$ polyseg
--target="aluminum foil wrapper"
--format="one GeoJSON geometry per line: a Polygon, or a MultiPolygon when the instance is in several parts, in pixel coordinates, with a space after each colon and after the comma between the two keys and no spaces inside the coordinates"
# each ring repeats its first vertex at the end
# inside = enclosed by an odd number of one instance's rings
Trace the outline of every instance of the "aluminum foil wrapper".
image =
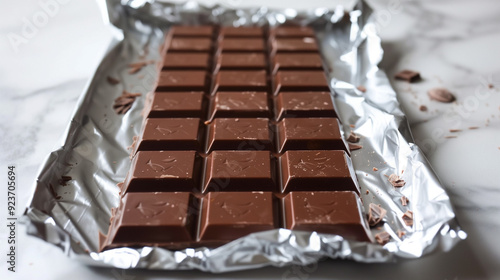
{"type": "Polygon", "coordinates": [[[88,264],[112,266],[122,268],[173,269],[198,269],[203,271],[222,272],[267,266],[306,265],[325,257],[347,259],[362,262],[386,262],[401,258],[417,258],[432,251],[446,251],[466,236],[457,224],[449,198],[419,148],[414,144],[407,121],[386,75],[377,65],[381,60],[383,52],[375,27],[371,9],[363,0],[347,13],[341,6],[334,10],[322,9],[299,11],[290,9],[274,10],[262,7],[253,9],[238,9],[221,6],[205,7],[193,2],[175,4],[162,1],[129,1],[109,0],[100,4],[117,36],[81,97],[60,149],[51,153],[41,169],[36,184],[32,200],[26,211],[29,233],[57,246],[70,256],[88,264]],[[311,26],[317,33],[323,55],[331,69],[330,80],[345,135],[352,130],[360,136],[363,148],[352,153],[352,161],[362,192],[361,196],[367,213],[369,203],[379,204],[388,211],[381,229],[373,229],[373,234],[385,229],[390,235],[392,240],[384,246],[345,240],[340,236],[278,229],[249,235],[218,248],[189,248],[177,251],[148,247],[138,249],[122,248],[98,252],[98,234],[107,232],[112,208],[119,204],[119,189],[116,184],[123,180],[130,167],[129,150],[133,136],[139,134],[142,120],[141,112],[147,93],[152,92],[162,61],[160,51],[164,42],[165,33],[172,24],[204,24],[208,23],[237,26],[254,25],[277,25],[289,23],[311,26]],[[115,114],[112,107],[114,101],[123,91],[142,94],[134,103],[130,111],[123,115],[115,114]],[[414,213],[414,227],[407,227],[402,218],[405,211],[399,200],[404,195],[410,199],[409,209],[414,213]],[[404,187],[395,189],[388,181],[386,175],[397,174],[407,183],[404,187]],[[132,74],[130,64],[144,62],[136,74],[132,74]],[[118,79],[121,83],[114,85],[108,81],[108,76],[118,79]],[[363,84],[367,89],[365,94],[355,88],[363,84]],[[401,240],[397,234],[398,229],[407,233],[401,240]],[[378,172],[371,170],[376,165],[378,172]]]}

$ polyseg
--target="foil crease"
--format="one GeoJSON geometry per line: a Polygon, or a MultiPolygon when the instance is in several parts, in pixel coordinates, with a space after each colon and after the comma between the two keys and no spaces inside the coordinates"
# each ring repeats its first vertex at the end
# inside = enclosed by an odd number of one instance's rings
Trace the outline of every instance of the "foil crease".
{"type": "MultiPolygon", "coordinates": [[[[466,236],[457,223],[449,198],[421,151],[414,143],[406,118],[385,73],[377,67],[383,55],[379,37],[376,33],[372,9],[362,0],[348,13],[341,6],[334,10],[318,8],[305,11],[268,9],[264,7],[249,9],[238,9],[221,6],[206,7],[193,2],[177,3],[149,0],[108,0],[99,2],[110,28],[118,31],[109,49],[81,97],[60,148],[49,155],[39,173],[31,202],[25,213],[29,233],[61,248],[69,256],[88,264],[122,268],[173,269],[194,269],[213,272],[223,272],[268,266],[307,265],[325,257],[363,262],[388,262],[400,258],[418,258],[431,252],[447,251],[466,236]],[[344,135],[352,131],[361,136],[362,149],[352,152],[352,161],[362,192],[361,196],[366,211],[370,203],[376,203],[388,210],[382,228],[391,235],[391,241],[383,246],[376,244],[344,240],[341,236],[279,229],[252,234],[215,249],[201,248],[189,248],[177,251],[148,247],[137,249],[123,247],[98,253],[98,234],[107,232],[112,208],[118,206],[120,193],[116,184],[124,179],[130,166],[129,151],[133,136],[139,134],[142,119],[141,112],[147,93],[152,92],[158,74],[165,31],[173,24],[204,24],[209,23],[238,26],[252,25],[273,26],[288,23],[312,26],[317,33],[323,54],[331,70],[330,79],[339,115],[343,123],[344,135]],[[143,94],[126,115],[116,115],[111,108],[115,98],[124,91],[143,94]],[[405,210],[399,200],[404,195],[410,199],[409,209],[414,212],[414,227],[407,227],[401,218],[405,210]],[[407,182],[403,188],[395,189],[388,181],[386,175],[397,174],[407,182]],[[136,75],[131,75],[129,65],[139,61],[150,61],[136,75]],[[112,85],[107,80],[107,76],[120,80],[120,84],[112,85]],[[367,87],[366,94],[356,89],[359,84],[367,87]],[[397,234],[398,229],[407,233],[401,240],[397,234]],[[62,176],[71,176],[70,182],[61,182],[62,176]]],[[[372,229],[373,235],[381,230],[372,229]]]]}

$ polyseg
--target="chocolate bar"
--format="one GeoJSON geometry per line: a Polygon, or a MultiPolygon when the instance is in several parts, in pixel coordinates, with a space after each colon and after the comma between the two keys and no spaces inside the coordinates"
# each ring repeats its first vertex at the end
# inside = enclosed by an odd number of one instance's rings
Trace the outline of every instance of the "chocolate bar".
{"type": "Polygon", "coordinates": [[[373,241],[359,198],[360,189],[351,165],[348,146],[342,136],[334,103],[313,30],[307,27],[278,27],[269,29],[257,27],[199,27],[175,26],[168,35],[167,50],[156,90],[145,102],[143,128],[134,145],[132,166],[121,187],[122,198],[119,207],[114,209],[108,234],[101,242],[101,250],[124,246],[159,246],[171,249],[204,246],[215,247],[252,233],[280,228],[341,235],[345,238],[369,242],[373,241]]]}

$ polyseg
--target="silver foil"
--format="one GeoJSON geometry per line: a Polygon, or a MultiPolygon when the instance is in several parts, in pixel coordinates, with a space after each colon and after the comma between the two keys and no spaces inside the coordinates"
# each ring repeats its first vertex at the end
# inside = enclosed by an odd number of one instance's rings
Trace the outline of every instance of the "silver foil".
{"type": "Polygon", "coordinates": [[[237,9],[220,6],[205,7],[193,2],[174,4],[162,1],[144,0],[127,1],[109,0],[100,3],[104,13],[108,16],[109,26],[115,30],[116,37],[81,97],[60,149],[50,154],[40,171],[31,203],[26,211],[29,233],[57,246],[70,256],[88,264],[112,266],[122,268],[173,269],[198,269],[203,271],[222,272],[267,266],[306,265],[317,261],[323,257],[349,259],[361,262],[385,262],[400,258],[417,258],[432,251],[445,251],[467,236],[456,223],[449,198],[419,148],[414,144],[407,121],[386,75],[377,66],[384,54],[376,31],[371,9],[362,0],[348,13],[341,7],[335,10],[315,9],[305,11],[268,9],[264,7],[252,9],[237,9]],[[391,241],[384,246],[345,240],[340,236],[280,229],[252,234],[215,249],[192,248],[176,251],[147,247],[139,249],[121,248],[98,253],[98,234],[107,232],[112,208],[119,204],[119,189],[116,184],[124,179],[130,166],[129,151],[133,136],[139,134],[142,119],[141,112],[146,94],[153,90],[161,60],[160,50],[164,40],[165,31],[173,24],[200,24],[213,23],[236,26],[253,25],[275,25],[290,23],[312,26],[317,32],[323,54],[331,70],[330,80],[345,134],[352,130],[362,137],[359,144],[364,148],[352,152],[352,161],[362,192],[361,196],[366,210],[372,201],[388,210],[382,229],[373,229],[373,234],[385,229],[391,236],[391,241]],[[142,93],[126,115],[116,115],[112,108],[113,100],[124,91],[142,93]],[[407,182],[404,187],[396,190],[388,181],[386,175],[399,174],[407,182]],[[147,65],[134,75],[129,73],[131,63],[151,60],[155,62],[147,65]],[[414,227],[405,226],[401,216],[408,209],[414,212],[414,227]],[[403,195],[410,199],[409,206],[403,207],[399,201],[403,195]],[[111,85],[107,80],[108,76],[119,79],[121,84],[111,85]],[[364,94],[355,88],[363,84],[368,90],[364,94]],[[73,179],[66,183],[60,181],[63,175],[73,179]],[[397,234],[398,229],[407,234],[401,240],[397,234]]]}

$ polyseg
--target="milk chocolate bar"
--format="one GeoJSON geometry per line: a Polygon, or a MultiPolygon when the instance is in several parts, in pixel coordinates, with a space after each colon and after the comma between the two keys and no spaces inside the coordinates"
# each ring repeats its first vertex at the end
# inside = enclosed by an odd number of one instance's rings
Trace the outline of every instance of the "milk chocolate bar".
{"type": "Polygon", "coordinates": [[[100,241],[102,250],[124,246],[159,246],[171,249],[204,246],[215,247],[252,233],[280,228],[341,235],[345,238],[369,242],[373,240],[359,198],[359,186],[351,164],[348,147],[342,135],[334,103],[313,30],[307,27],[283,27],[269,28],[251,27],[175,26],[168,35],[167,50],[156,90],[145,103],[143,128],[134,145],[132,166],[121,187],[122,198],[119,207],[114,210],[108,235],[100,241]]]}

